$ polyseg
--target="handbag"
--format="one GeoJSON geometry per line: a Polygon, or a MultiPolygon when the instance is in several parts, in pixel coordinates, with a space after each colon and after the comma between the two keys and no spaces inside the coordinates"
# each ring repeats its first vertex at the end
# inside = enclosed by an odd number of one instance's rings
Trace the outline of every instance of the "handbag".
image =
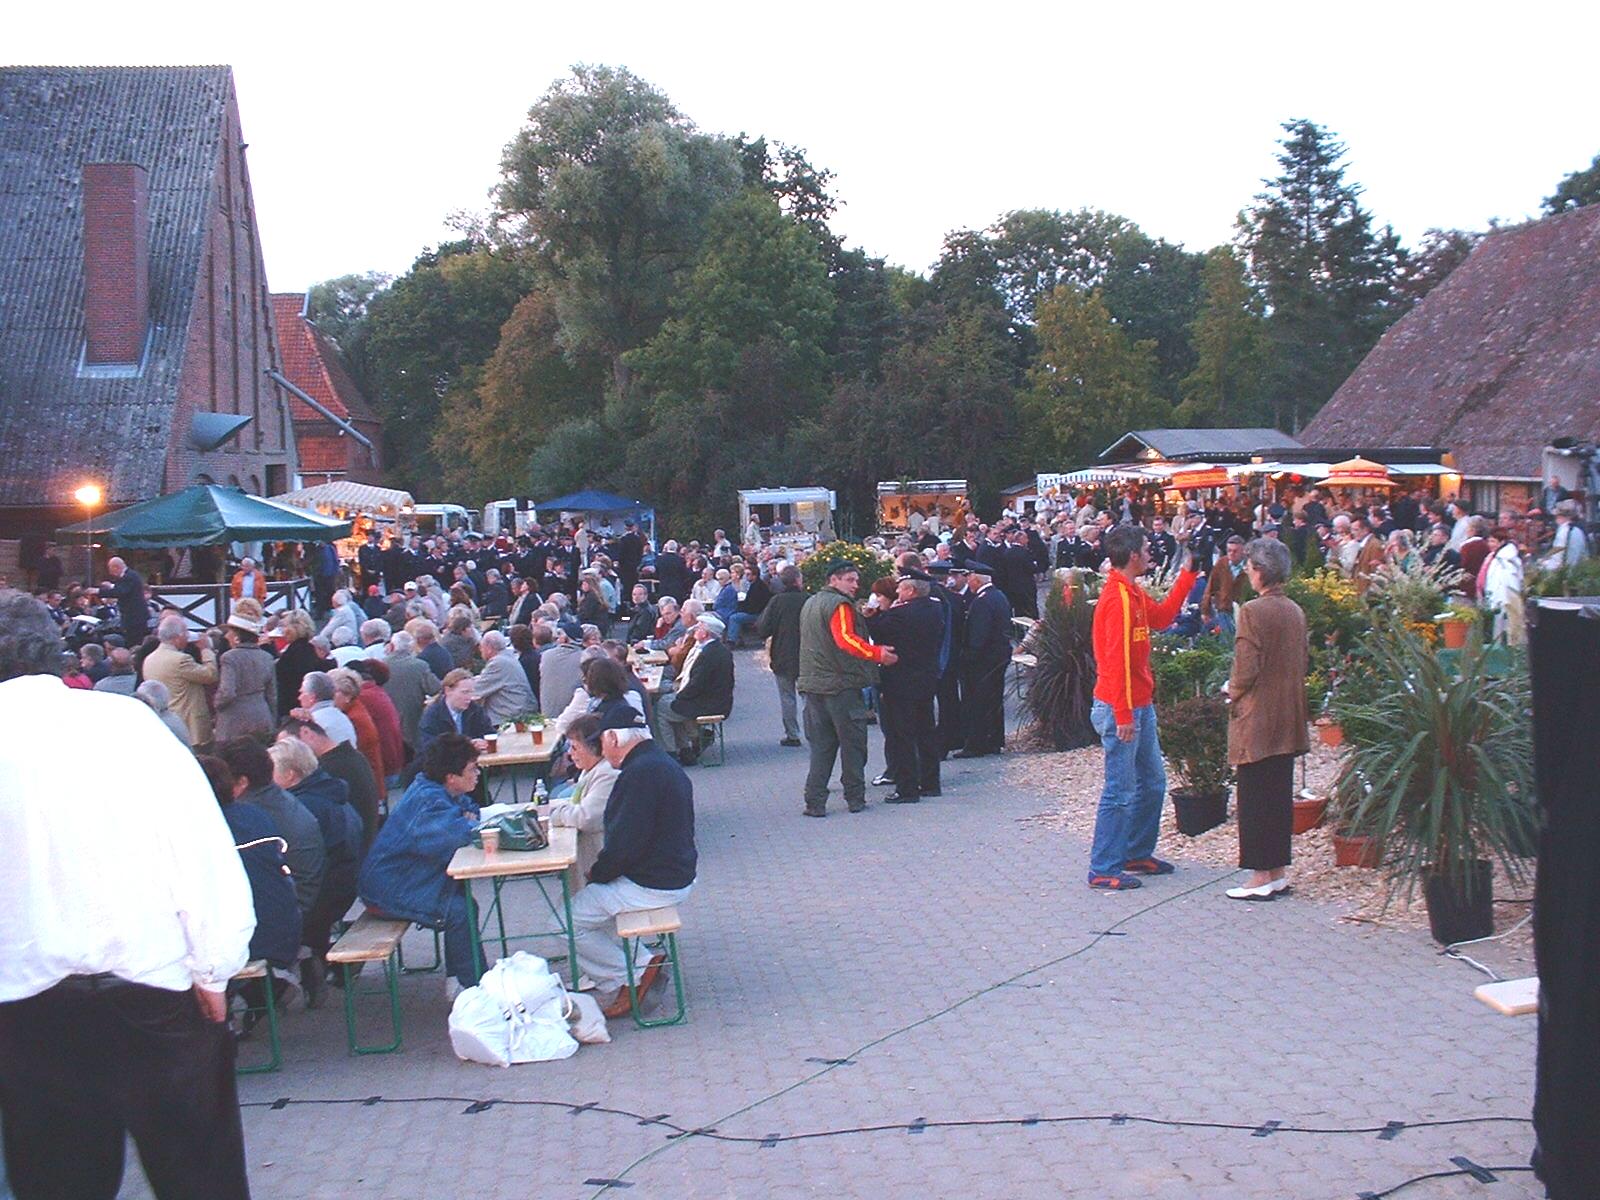
{"type": "Polygon", "coordinates": [[[478,824],[474,833],[474,844],[482,847],[481,833],[485,829],[497,829],[499,833],[499,846],[500,850],[523,851],[533,851],[546,848],[549,844],[548,838],[536,815],[531,809],[500,814],[478,824]]]}

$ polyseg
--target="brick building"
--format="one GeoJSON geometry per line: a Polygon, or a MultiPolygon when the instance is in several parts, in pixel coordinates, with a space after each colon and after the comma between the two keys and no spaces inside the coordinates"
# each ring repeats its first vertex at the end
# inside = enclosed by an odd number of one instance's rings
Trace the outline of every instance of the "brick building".
{"type": "Polygon", "coordinates": [[[383,468],[381,427],[368,402],[346,368],[338,347],[306,318],[307,296],[281,293],[271,297],[286,377],[299,392],[290,402],[302,487],[343,479],[374,484],[382,482],[383,468]]]}
{"type": "Polygon", "coordinates": [[[85,483],[98,484],[111,508],[209,480],[268,495],[294,487],[297,462],[288,390],[272,377],[282,370],[231,70],[225,66],[138,68],[0,67],[0,463],[0,539],[43,534],[85,515],[72,496],[85,483]]]}

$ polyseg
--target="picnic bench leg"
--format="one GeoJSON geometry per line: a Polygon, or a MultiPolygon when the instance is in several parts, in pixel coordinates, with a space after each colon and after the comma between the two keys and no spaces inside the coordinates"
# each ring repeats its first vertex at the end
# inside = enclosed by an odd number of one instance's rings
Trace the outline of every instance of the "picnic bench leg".
{"type": "Polygon", "coordinates": [[[281,1045],[272,974],[270,968],[263,980],[265,987],[265,1003],[269,1040],[269,1057],[266,1063],[247,1067],[236,1067],[236,1075],[277,1072],[281,1065],[281,1045]]]}
{"type": "Polygon", "coordinates": [[[508,938],[503,907],[502,896],[503,877],[496,876],[492,879],[494,894],[494,901],[493,906],[497,921],[501,955],[503,959],[508,956],[508,938]]]}
{"type": "Polygon", "coordinates": [[[350,1052],[355,1055],[383,1054],[399,1051],[402,1043],[402,1032],[398,985],[400,974],[398,947],[384,960],[385,990],[388,996],[392,1039],[387,1045],[364,1046],[359,1042],[356,1029],[355,987],[347,963],[340,964],[344,974],[345,1011],[347,1030],[347,1040],[350,1052]]]}
{"type": "Polygon", "coordinates": [[[479,925],[479,916],[470,879],[465,879],[463,883],[468,913],[469,931],[476,973],[481,978],[485,968],[479,925]]]}
{"type": "MultiPolygon", "coordinates": [[[[443,962],[441,940],[441,930],[432,930],[434,949],[433,962],[427,967],[407,967],[404,961],[403,944],[398,947],[400,966],[403,973],[431,973],[442,968],[443,962]]],[[[424,929],[429,927],[418,924],[415,928],[424,929]]]]}
{"type": "Polygon", "coordinates": [[[676,1007],[672,1015],[658,1019],[645,1019],[642,1014],[634,973],[634,949],[639,939],[624,938],[624,950],[631,1015],[637,1027],[642,1029],[678,1025],[686,1020],[686,1004],[675,934],[668,932],[663,938],[674,983],[676,1007]]]}

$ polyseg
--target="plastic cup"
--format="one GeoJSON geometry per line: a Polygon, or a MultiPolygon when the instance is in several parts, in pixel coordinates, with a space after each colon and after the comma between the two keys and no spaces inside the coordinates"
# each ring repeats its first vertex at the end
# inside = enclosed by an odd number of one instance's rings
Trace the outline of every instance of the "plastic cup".
{"type": "Polygon", "coordinates": [[[499,736],[498,733],[489,733],[485,735],[486,752],[491,754],[497,752],[499,736]]]}
{"type": "Polygon", "coordinates": [[[499,852],[500,830],[496,828],[487,828],[480,831],[483,848],[486,855],[493,855],[499,852]]]}
{"type": "Polygon", "coordinates": [[[544,728],[541,724],[540,726],[534,726],[532,732],[532,741],[534,746],[542,746],[544,739],[544,728]]]}

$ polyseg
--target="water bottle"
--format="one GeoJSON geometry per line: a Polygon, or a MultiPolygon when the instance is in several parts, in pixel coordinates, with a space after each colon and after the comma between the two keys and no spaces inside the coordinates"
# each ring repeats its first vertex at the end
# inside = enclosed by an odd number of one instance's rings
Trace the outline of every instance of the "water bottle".
{"type": "Polygon", "coordinates": [[[548,793],[545,782],[542,778],[536,781],[534,792],[534,801],[536,806],[543,806],[548,803],[548,793]]]}

